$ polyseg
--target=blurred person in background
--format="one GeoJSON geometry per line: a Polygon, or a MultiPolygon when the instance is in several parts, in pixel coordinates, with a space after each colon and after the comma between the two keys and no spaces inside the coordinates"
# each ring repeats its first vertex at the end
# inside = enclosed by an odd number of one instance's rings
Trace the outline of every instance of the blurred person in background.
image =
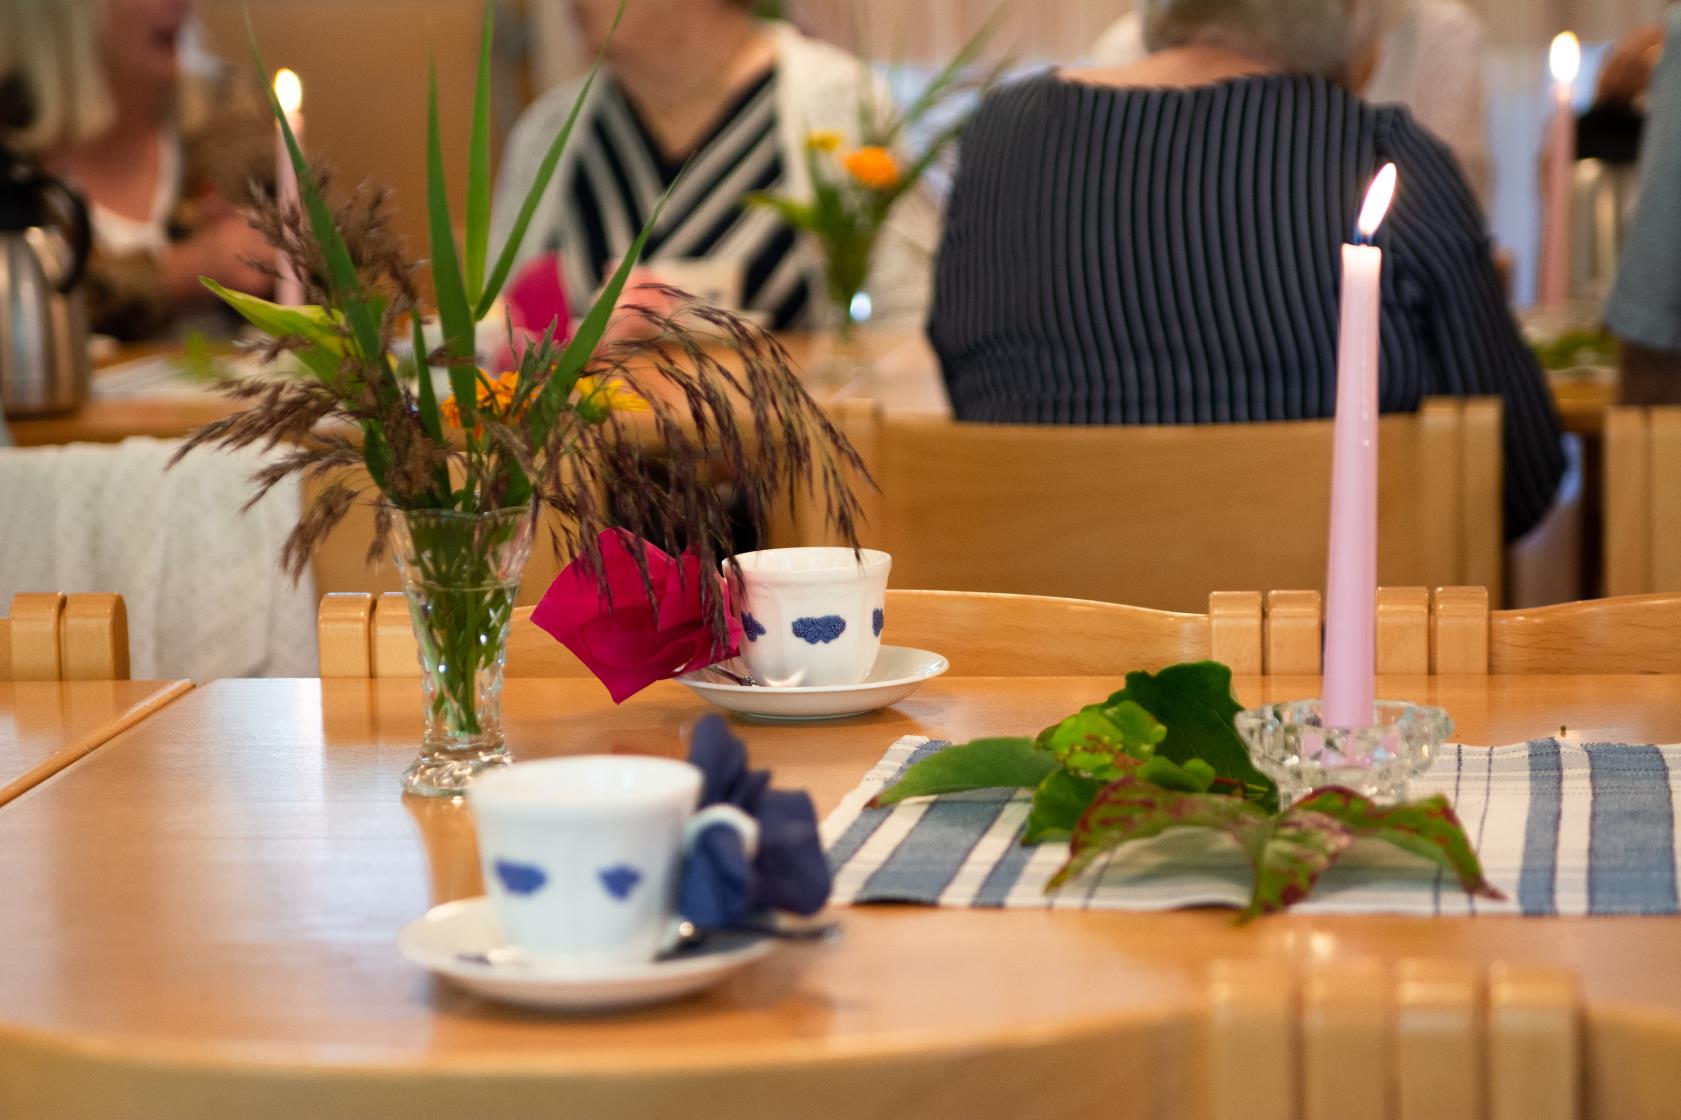
{"type": "Polygon", "coordinates": [[[86,283],[92,329],[128,340],[160,334],[185,313],[208,308],[214,300],[198,281],[202,274],[238,289],[266,295],[273,281],[248,261],[271,258],[273,251],[239,211],[256,176],[273,181],[274,136],[258,98],[211,64],[185,65],[180,43],[193,8],[191,0],[0,0],[0,26],[11,47],[0,46],[0,69],[11,68],[21,78],[30,109],[28,126],[7,130],[0,139],[68,181],[89,201],[95,245],[86,283]]]}
{"type": "MultiPolygon", "coordinates": [[[[1665,40],[1661,45],[1650,31],[1633,37],[1617,53],[1612,72],[1612,93],[1629,103],[1644,106],[1638,207],[1618,262],[1618,272],[1606,312],[1607,325],[1622,343],[1620,400],[1633,405],[1681,403],[1681,3],[1669,9],[1665,40]]],[[[1605,79],[1601,79],[1600,100],[1607,100],[1605,79]]]]}
{"type": "MultiPolygon", "coordinates": [[[[770,210],[745,205],[743,195],[760,191],[809,196],[806,139],[814,131],[834,132],[848,145],[856,142],[861,97],[889,97],[864,63],[836,47],[807,38],[788,23],[755,19],[753,0],[632,0],[608,42],[618,0],[566,0],[590,57],[606,46],[605,63],[519,250],[515,275],[557,268],[566,303],[579,314],[621,261],[664,193],[676,184],[632,283],[665,282],[737,307],[778,330],[820,327],[828,313],[821,253],[770,210]]],[[[868,290],[877,321],[920,316],[926,309],[929,261],[938,236],[936,208],[914,192],[897,207],[879,245],[868,290]]],[[[494,244],[508,240],[521,202],[582,87],[582,79],[548,91],[525,112],[508,139],[493,207],[494,244]]],[[[649,302],[632,289],[626,299],[649,302]]]]}
{"type": "Polygon", "coordinates": [[[1332,416],[1335,408],[1340,255],[1373,174],[1387,161],[1399,165],[1399,192],[1376,240],[1385,251],[1381,312],[1380,406],[1385,412],[1414,411],[1426,395],[1499,395],[1504,405],[1504,525],[1512,540],[1548,518],[1568,466],[1561,425],[1537,362],[1509,314],[1492,260],[1484,219],[1456,159],[1403,108],[1367,104],[1343,83],[1379,24],[1369,0],[1144,0],[1144,32],[1153,54],[1127,66],[1050,72],[989,96],[965,135],[938,262],[929,329],[957,419],[1000,423],[1157,424],[1278,421],[1332,416]]]}
{"type": "MultiPolygon", "coordinates": [[[[1485,87],[1486,33],[1482,20],[1460,0],[1379,0],[1374,9],[1379,28],[1349,60],[1343,80],[1369,103],[1404,105],[1454,153],[1480,200],[1488,197],[1490,166],[1487,142],[1487,103],[1485,87]]],[[[1140,9],[1111,24],[1093,47],[1093,63],[1102,66],[1120,66],[1140,60],[1147,52],[1140,9]]]]}

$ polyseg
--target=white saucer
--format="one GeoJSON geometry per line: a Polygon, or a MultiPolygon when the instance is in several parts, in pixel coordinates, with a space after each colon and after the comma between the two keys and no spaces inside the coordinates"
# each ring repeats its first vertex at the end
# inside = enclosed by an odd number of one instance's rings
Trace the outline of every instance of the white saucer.
{"type": "Polygon", "coordinates": [[[406,959],[474,993],[490,999],[547,1010],[580,1012],[622,1009],[672,1000],[700,991],[774,951],[777,939],[759,934],[712,934],[701,944],[673,956],[646,963],[574,968],[518,959],[489,961],[472,959],[507,948],[495,925],[488,898],[477,897],[440,905],[405,925],[398,934],[398,949],[406,959]]]}
{"type": "MultiPolygon", "coordinates": [[[[744,686],[730,683],[704,669],[675,678],[706,700],[728,710],[765,720],[810,720],[842,718],[867,713],[894,704],[915,692],[923,683],[944,674],[950,666],[946,658],[930,651],[883,645],[871,672],[861,684],[805,687],[744,686]]],[[[723,667],[742,674],[748,672],[739,659],[723,663],[723,667]]]]}

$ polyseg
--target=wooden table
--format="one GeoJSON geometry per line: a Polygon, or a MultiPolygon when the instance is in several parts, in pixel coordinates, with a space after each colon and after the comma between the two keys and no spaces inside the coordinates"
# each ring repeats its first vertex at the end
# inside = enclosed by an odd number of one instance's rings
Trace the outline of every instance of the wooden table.
{"type": "MultiPolygon", "coordinates": [[[[984,912],[885,907],[848,909],[839,944],[794,946],[692,1002],[611,1017],[565,1020],[507,1009],[464,995],[402,961],[394,931],[432,903],[479,892],[470,821],[462,806],[400,799],[397,780],[419,737],[416,681],[220,681],[195,690],[35,793],[0,810],[0,946],[0,1113],[16,1118],[415,1117],[1016,1117],[1196,1115],[1198,998],[1207,959],[1305,960],[1411,956],[1556,964],[1579,971],[1588,1005],[1587,1083],[1597,1117],[1674,1117],[1681,1090],[1681,920],[1286,916],[1236,928],[1228,913],[984,912]]],[[[1107,679],[944,679],[893,710],[831,725],[745,727],[753,758],[831,807],[896,737],[1033,730],[1111,688],[1107,679]]],[[[1590,738],[1681,740],[1681,677],[1391,679],[1380,691],[1447,705],[1467,742],[1509,742],[1569,728],[1590,738]]],[[[678,685],[663,684],[616,710],[593,681],[510,680],[506,724],[521,756],[580,751],[678,752],[682,727],[705,709],[678,685]]],[[[1245,701],[1318,694],[1316,679],[1242,680],[1245,701]]]]}
{"type": "Polygon", "coordinates": [[[0,682],[0,806],[50,778],[122,732],[169,704],[192,687],[188,681],[158,682],[126,681],[0,682]]]}
{"type": "MultiPolygon", "coordinates": [[[[799,368],[807,374],[807,386],[821,403],[855,396],[878,400],[889,412],[948,414],[949,405],[933,351],[917,328],[885,328],[862,332],[860,346],[864,369],[858,377],[834,379],[828,371],[833,347],[825,335],[804,333],[781,336],[799,368]]],[[[209,421],[228,414],[232,406],[223,398],[207,390],[200,393],[173,393],[159,397],[93,398],[74,414],[9,421],[14,440],[20,447],[78,442],[118,442],[133,435],[176,439],[209,421]]],[[[1603,429],[1605,411],[1615,403],[1616,391],[1613,383],[1564,378],[1548,378],[1566,430],[1594,437],[1603,429]]],[[[157,347],[124,349],[116,360],[156,355],[157,347]]]]}

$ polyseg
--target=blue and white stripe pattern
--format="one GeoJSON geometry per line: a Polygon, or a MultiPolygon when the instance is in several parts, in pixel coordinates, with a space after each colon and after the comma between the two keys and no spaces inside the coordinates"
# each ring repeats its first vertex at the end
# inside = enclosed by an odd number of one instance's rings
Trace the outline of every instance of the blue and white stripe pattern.
{"type": "MultiPolygon", "coordinates": [[[[1358,844],[1296,910],[1326,913],[1593,915],[1677,914],[1680,848],[1674,808],[1681,788],[1681,747],[1543,740],[1496,748],[1448,746],[1433,769],[1413,783],[1412,796],[1448,795],[1478,850],[1488,877],[1507,897],[1503,903],[1469,898],[1433,867],[1384,845],[1358,844]]],[[[952,907],[1157,910],[1209,904],[1240,906],[1247,901],[1250,872],[1231,841],[1210,831],[1186,830],[1129,846],[1054,897],[1042,888],[1067,855],[1065,843],[1023,847],[1019,840],[1029,807],[1028,794],[987,791],[906,802],[881,810],[864,805],[909,765],[946,745],[917,737],[900,739],[824,823],[823,836],[835,874],[834,903],[903,902],[952,907]]]]}

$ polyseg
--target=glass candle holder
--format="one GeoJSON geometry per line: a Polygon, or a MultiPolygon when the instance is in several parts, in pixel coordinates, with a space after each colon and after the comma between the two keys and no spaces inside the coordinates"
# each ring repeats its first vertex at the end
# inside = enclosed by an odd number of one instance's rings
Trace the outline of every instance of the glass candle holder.
{"type": "Polygon", "coordinates": [[[1375,724],[1363,727],[1327,727],[1322,720],[1322,700],[1315,699],[1266,705],[1241,711],[1235,718],[1236,731],[1246,740],[1254,764],[1278,784],[1281,804],[1292,803],[1314,790],[1333,785],[1351,789],[1384,804],[1406,800],[1410,779],[1430,768],[1454,725],[1444,709],[1406,702],[1378,700],[1374,706],[1375,724]]]}

